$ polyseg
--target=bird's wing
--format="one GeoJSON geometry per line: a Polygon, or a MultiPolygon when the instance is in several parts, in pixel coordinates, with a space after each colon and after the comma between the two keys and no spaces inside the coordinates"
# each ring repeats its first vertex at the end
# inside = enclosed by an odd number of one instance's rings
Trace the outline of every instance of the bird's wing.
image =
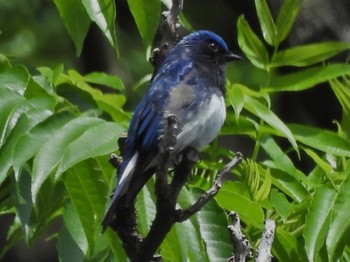
{"type": "MultiPolygon", "coordinates": [[[[118,176],[119,180],[118,185],[115,191],[102,223],[104,230],[111,222],[119,201],[123,195],[136,194],[149,179],[141,176],[151,176],[150,172],[146,168],[156,156],[158,152],[158,139],[159,133],[162,128],[161,123],[164,112],[164,104],[172,90],[176,86],[183,80],[190,71],[192,67],[192,63],[185,61],[175,61],[171,63],[163,65],[157,75],[153,80],[147,93],[140,102],[136,108],[130,123],[127,139],[124,146],[124,150],[123,161],[118,176]],[[133,176],[138,174],[138,178],[133,176]],[[137,181],[139,177],[141,182],[137,181]]],[[[127,199],[132,199],[136,196],[127,196],[127,199]]]]}

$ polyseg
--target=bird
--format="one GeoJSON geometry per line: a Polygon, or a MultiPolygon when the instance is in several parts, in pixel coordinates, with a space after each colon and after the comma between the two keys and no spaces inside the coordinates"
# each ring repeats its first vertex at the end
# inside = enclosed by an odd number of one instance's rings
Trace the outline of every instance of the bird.
{"type": "Polygon", "coordinates": [[[175,156],[188,147],[200,151],[216,137],[226,118],[225,95],[225,86],[226,82],[225,73],[227,62],[240,59],[240,57],[231,52],[222,38],[213,32],[205,30],[198,30],[182,38],[168,54],[155,75],[149,86],[148,90],[135,109],[128,129],[127,136],[123,149],[123,159],[118,172],[118,182],[105,213],[102,223],[103,230],[110,226],[118,210],[133,204],[138,193],[146,183],[151,176],[155,173],[160,160],[160,155],[158,145],[160,136],[164,130],[167,116],[171,114],[175,115],[177,127],[175,135],[176,141],[171,154],[175,156]]]}

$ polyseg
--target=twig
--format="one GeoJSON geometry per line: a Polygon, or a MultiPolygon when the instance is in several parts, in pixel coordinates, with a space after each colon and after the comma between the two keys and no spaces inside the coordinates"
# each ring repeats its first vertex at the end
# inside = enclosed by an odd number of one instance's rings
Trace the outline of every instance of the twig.
{"type": "Polygon", "coordinates": [[[232,212],[228,215],[232,218],[232,225],[227,226],[231,234],[230,235],[234,245],[234,256],[228,259],[227,261],[230,262],[244,262],[249,259],[253,258],[253,249],[250,243],[245,236],[241,231],[240,219],[239,218],[238,214],[234,212],[232,212]]]}
{"type": "Polygon", "coordinates": [[[262,235],[258,249],[256,258],[255,262],[267,262],[271,261],[271,257],[272,257],[271,253],[272,245],[274,238],[275,226],[275,221],[271,220],[266,220],[265,222],[265,226],[264,231],[262,235]]]}
{"type": "Polygon", "coordinates": [[[208,202],[217,194],[222,185],[228,178],[231,173],[231,170],[239,164],[243,159],[243,156],[239,151],[234,158],[227,164],[225,166],[220,172],[217,176],[212,187],[197,200],[198,201],[188,208],[184,210],[178,210],[177,212],[177,216],[176,220],[177,222],[181,222],[188,219],[191,216],[197,212],[208,202]]]}

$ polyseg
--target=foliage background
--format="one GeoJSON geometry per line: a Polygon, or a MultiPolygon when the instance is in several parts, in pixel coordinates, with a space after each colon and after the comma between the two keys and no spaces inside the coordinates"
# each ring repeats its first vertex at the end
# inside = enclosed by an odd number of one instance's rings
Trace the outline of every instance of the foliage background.
{"type": "MultiPolygon", "coordinates": [[[[348,159],[350,155],[349,129],[350,97],[348,80],[349,66],[345,63],[349,46],[349,4],[342,0],[332,4],[328,1],[268,1],[270,9],[261,1],[199,1],[185,1],[184,18],[193,29],[210,29],[223,36],[231,49],[248,57],[246,61],[230,65],[227,76],[229,81],[228,88],[227,105],[230,113],[219,140],[206,150],[207,160],[201,162],[189,187],[183,193],[179,204],[183,206],[194,200],[201,190],[208,187],[216,172],[222,165],[218,160],[232,156],[234,151],[242,151],[247,159],[237,172],[235,181],[229,182],[215,200],[194,218],[182,225],[177,225],[162,246],[162,256],[169,261],[178,261],[185,257],[193,261],[221,261],[230,254],[231,248],[226,231],[227,219],[223,208],[237,211],[245,225],[244,229],[252,242],[257,243],[265,218],[273,218],[278,222],[273,254],[279,261],[331,260],[340,257],[345,261],[349,260],[349,216],[347,202],[350,185],[348,175],[348,159]],[[305,49],[293,49],[287,53],[279,53],[289,47],[309,43],[320,43],[305,49]],[[290,33],[286,25],[293,22],[292,13],[299,16],[290,33]]],[[[8,58],[1,56],[0,75],[0,132],[0,178],[1,246],[6,253],[2,259],[14,261],[57,260],[67,261],[124,259],[120,245],[111,231],[101,237],[99,225],[105,204],[114,182],[113,170],[107,163],[109,153],[117,150],[117,137],[126,129],[132,108],[144,92],[152,69],[147,60],[147,50],[160,13],[160,1],[146,1],[152,8],[145,8],[142,1],[116,1],[116,27],[110,23],[110,35],[90,21],[97,17],[89,8],[94,1],[69,1],[0,1],[0,52],[8,58]],[[71,13],[80,27],[69,30],[71,13]],[[19,219],[13,220],[15,212],[19,219]],[[150,25],[143,29],[142,24],[150,25]]],[[[144,219],[140,224],[140,232],[146,232],[155,209],[148,190],[144,190],[140,197],[138,209],[144,219]]],[[[106,11],[115,6],[109,1],[97,1],[106,11]]],[[[107,21],[114,21],[113,10],[103,14],[107,21]]]]}

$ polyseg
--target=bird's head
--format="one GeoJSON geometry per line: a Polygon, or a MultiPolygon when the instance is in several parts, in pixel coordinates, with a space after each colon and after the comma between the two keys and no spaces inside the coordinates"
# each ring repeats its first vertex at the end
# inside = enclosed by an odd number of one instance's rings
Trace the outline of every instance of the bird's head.
{"type": "Polygon", "coordinates": [[[214,33],[209,31],[201,30],[200,31],[196,31],[188,35],[181,40],[174,49],[174,52],[178,53],[182,53],[182,55],[189,56],[193,59],[197,59],[202,60],[206,62],[214,62],[220,64],[224,64],[229,61],[238,60],[242,58],[232,53],[228,48],[226,44],[222,38],[214,33]]]}

